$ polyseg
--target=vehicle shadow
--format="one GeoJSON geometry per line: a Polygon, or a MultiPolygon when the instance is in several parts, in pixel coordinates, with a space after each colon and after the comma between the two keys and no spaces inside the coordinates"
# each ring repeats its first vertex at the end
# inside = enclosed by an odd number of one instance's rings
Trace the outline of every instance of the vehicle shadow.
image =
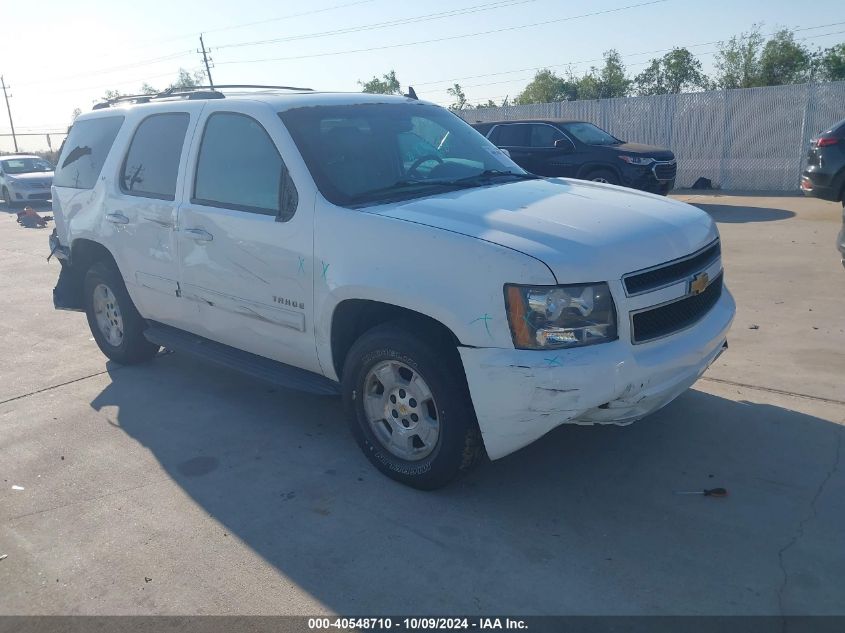
{"type": "Polygon", "coordinates": [[[721,204],[698,203],[691,200],[690,204],[704,210],[718,223],[739,223],[762,222],[785,220],[796,216],[795,212],[783,209],[751,206],[744,206],[721,204]]]}
{"type": "MultiPolygon", "coordinates": [[[[334,612],[364,614],[556,614],[710,613],[714,614],[845,613],[845,566],[841,527],[845,521],[845,481],[835,466],[844,429],[822,419],[775,406],[734,401],[693,390],[653,416],[629,427],[561,427],[536,443],[498,462],[488,463],[444,490],[426,493],[400,486],[373,470],[347,431],[339,400],[290,392],[172,353],[138,368],[110,366],[111,382],[91,403],[92,408],[116,407],[115,424],[154,454],[163,469],[204,511],[281,572],[279,582],[294,583],[334,612]],[[673,494],[717,486],[730,490],[727,499],[673,494]]],[[[149,565],[173,565],[153,558],[149,565]]],[[[169,529],[180,529],[178,515],[169,529]]]]}

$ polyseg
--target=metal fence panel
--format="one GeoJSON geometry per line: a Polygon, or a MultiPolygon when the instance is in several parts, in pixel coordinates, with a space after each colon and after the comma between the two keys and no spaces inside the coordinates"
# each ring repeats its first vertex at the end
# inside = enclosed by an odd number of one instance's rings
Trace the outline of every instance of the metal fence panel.
{"type": "Polygon", "coordinates": [[[709,178],[715,185],[727,190],[793,190],[797,188],[809,140],[845,117],[845,81],[820,84],[804,84],[682,94],[564,102],[464,110],[460,115],[469,122],[540,118],[560,118],[590,121],[625,140],[668,147],[674,151],[678,160],[677,187],[689,187],[700,177],[709,178]]]}

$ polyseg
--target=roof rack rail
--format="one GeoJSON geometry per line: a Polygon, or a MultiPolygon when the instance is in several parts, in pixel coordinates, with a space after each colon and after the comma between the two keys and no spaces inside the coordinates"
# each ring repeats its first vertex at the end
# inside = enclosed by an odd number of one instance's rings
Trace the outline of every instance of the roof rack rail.
{"type": "Polygon", "coordinates": [[[302,91],[313,92],[313,88],[275,85],[265,85],[243,84],[225,84],[221,85],[219,84],[212,87],[208,86],[207,88],[218,89],[244,88],[257,89],[275,89],[297,91],[302,91]]]}
{"type": "Polygon", "coordinates": [[[199,86],[172,88],[156,93],[132,95],[121,95],[93,105],[94,110],[107,108],[118,103],[147,103],[155,99],[177,98],[194,99],[220,99],[226,96],[218,90],[238,88],[284,90],[299,91],[312,91],[312,88],[285,86],[242,84],[227,84],[214,86],[199,86]]]}

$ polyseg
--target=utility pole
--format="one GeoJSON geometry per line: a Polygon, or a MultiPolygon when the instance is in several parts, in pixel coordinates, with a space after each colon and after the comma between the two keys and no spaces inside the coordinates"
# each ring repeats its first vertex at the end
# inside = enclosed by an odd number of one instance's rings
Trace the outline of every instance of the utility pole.
{"type": "Polygon", "coordinates": [[[0,75],[0,86],[1,84],[7,109],[14,145],[15,150],[16,154],[19,151],[14,128],[11,111],[9,103],[9,96],[7,93],[7,86],[5,85],[4,78],[0,75]]]}
{"type": "Polygon", "coordinates": [[[212,77],[210,71],[209,59],[207,55],[207,51],[205,47],[202,34],[200,34],[201,50],[197,52],[202,54],[205,67],[208,78],[209,84],[212,89],[214,88],[212,77]]]}

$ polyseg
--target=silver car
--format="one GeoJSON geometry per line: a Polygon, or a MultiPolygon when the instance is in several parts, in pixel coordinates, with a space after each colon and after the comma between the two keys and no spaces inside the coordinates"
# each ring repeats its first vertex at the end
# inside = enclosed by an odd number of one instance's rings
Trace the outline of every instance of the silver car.
{"type": "Polygon", "coordinates": [[[0,192],[4,201],[10,206],[19,203],[34,201],[45,201],[50,199],[54,167],[47,160],[35,155],[14,154],[0,157],[0,192]]]}

